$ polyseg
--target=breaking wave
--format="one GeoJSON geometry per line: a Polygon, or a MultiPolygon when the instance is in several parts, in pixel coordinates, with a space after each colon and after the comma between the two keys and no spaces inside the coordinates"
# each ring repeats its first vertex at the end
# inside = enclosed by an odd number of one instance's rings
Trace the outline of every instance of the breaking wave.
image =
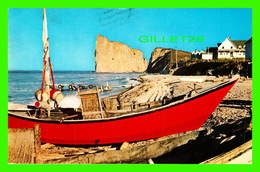
{"type": "MultiPolygon", "coordinates": [[[[87,71],[59,71],[54,73],[55,77],[55,84],[70,84],[75,83],[73,84],[94,85],[107,85],[114,86],[131,85],[135,85],[140,82],[130,79],[138,77],[141,73],[98,73],[87,71]]],[[[11,102],[21,104],[33,104],[37,101],[34,97],[35,91],[41,88],[41,71],[8,71],[8,101],[11,102]]],[[[63,93],[65,96],[64,100],[59,104],[63,107],[70,107],[77,108],[80,103],[79,99],[77,96],[75,90],[74,92],[68,91],[64,91],[63,93]]],[[[102,97],[113,94],[114,94],[125,87],[120,88],[113,88],[111,92],[101,93],[102,97]]]]}

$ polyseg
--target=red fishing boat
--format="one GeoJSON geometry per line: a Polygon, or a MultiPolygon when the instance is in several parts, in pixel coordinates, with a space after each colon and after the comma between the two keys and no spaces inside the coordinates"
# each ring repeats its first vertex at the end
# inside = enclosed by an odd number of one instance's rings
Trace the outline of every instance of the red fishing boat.
{"type": "Polygon", "coordinates": [[[136,112],[120,115],[122,116],[99,119],[77,120],[65,120],[61,122],[58,120],[40,119],[23,115],[20,114],[24,112],[8,112],[9,128],[33,128],[35,124],[40,124],[41,132],[41,141],[45,143],[63,144],[82,145],[88,144],[90,145],[129,142],[148,139],[155,138],[188,131],[198,129],[208,118],[225,96],[235,83],[238,80],[233,80],[223,84],[192,97],[177,102],[173,102],[162,106],[136,112]]]}
{"type": "Polygon", "coordinates": [[[23,109],[9,109],[8,114],[8,128],[33,128],[35,124],[39,124],[41,129],[41,142],[46,143],[73,145],[99,145],[115,143],[129,142],[161,137],[173,134],[185,132],[197,129],[202,126],[239,78],[236,77],[230,78],[216,84],[213,87],[204,89],[192,96],[185,94],[167,99],[154,103],[149,103],[145,104],[145,108],[137,108],[137,105],[131,104],[130,108],[121,104],[117,101],[117,97],[110,97],[106,99],[100,99],[98,90],[98,86],[88,90],[78,92],[81,99],[81,107],[78,109],[60,108],[56,105],[54,108],[50,106],[50,98],[57,104],[62,101],[63,95],[55,87],[52,68],[50,63],[46,22],[46,15],[44,9],[44,34],[43,38],[44,46],[44,58],[43,79],[42,88],[36,91],[36,97],[38,101],[34,106],[23,109]],[[52,79],[52,83],[50,81],[49,73],[52,79]]]}

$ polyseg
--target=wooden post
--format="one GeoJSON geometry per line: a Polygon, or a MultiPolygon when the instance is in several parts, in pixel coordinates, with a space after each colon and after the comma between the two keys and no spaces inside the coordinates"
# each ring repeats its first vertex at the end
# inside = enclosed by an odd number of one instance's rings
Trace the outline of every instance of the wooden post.
{"type": "Polygon", "coordinates": [[[178,64],[177,53],[177,45],[176,47],[176,51],[175,49],[176,55],[176,70],[178,68],[178,64]]]}
{"type": "Polygon", "coordinates": [[[99,91],[98,85],[96,85],[97,94],[98,98],[98,102],[100,107],[101,114],[101,118],[104,118],[104,111],[103,110],[101,101],[99,91]]]}
{"type": "Polygon", "coordinates": [[[36,164],[40,163],[40,159],[39,157],[41,149],[41,143],[40,138],[41,132],[39,124],[35,124],[34,127],[34,141],[35,151],[35,155],[34,160],[36,164]]]}

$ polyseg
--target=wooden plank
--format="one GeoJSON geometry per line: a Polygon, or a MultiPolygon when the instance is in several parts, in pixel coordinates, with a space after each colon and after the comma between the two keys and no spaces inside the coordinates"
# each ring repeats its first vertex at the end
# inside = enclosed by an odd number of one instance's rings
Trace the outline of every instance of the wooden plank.
{"type": "Polygon", "coordinates": [[[97,97],[99,105],[99,108],[101,112],[101,118],[104,118],[105,117],[104,112],[102,107],[102,103],[98,89],[98,85],[96,89],[97,89],[97,97]]]}
{"type": "Polygon", "coordinates": [[[249,141],[238,147],[224,154],[219,155],[203,162],[200,164],[226,164],[230,162],[235,158],[246,152],[251,150],[252,148],[252,140],[249,141]]]}
{"type": "Polygon", "coordinates": [[[92,154],[81,155],[72,157],[60,158],[59,159],[47,160],[42,163],[49,164],[85,164],[108,163],[125,162],[141,160],[146,159],[155,158],[173,150],[175,148],[184,144],[188,143],[189,140],[193,140],[197,138],[198,137],[200,132],[196,131],[197,132],[192,132],[188,134],[181,137],[164,140],[160,141],[147,145],[145,145],[128,149],[119,150],[103,152],[92,154]]]}
{"type": "Polygon", "coordinates": [[[118,110],[119,103],[117,99],[117,97],[113,98],[107,97],[109,98],[103,98],[102,100],[105,106],[105,110],[108,111],[114,111],[118,110]]]}
{"type": "Polygon", "coordinates": [[[40,163],[40,158],[39,158],[41,150],[41,139],[40,141],[41,137],[40,139],[41,134],[41,130],[39,124],[35,124],[37,125],[34,125],[34,143],[35,147],[34,145],[35,149],[35,161],[33,162],[38,163],[40,163]]]}
{"type": "Polygon", "coordinates": [[[88,89],[90,90],[80,91],[78,93],[78,95],[81,95],[79,96],[83,95],[96,94],[97,92],[97,90],[95,89],[88,89]]]}
{"type": "Polygon", "coordinates": [[[150,164],[154,164],[153,160],[150,158],[148,160],[149,165],[150,164]]]}
{"type": "Polygon", "coordinates": [[[86,91],[81,91],[77,93],[80,95],[81,101],[82,114],[85,119],[89,119],[104,118],[105,116],[105,112],[103,111],[100,97],[97,86],[96,87],[95,89],[91,89],[86,91]],[[97,111],[100,115],[100,116],[95,114],[97,111]],[[89,114],[90,112],[94,114],[89,114]]]}
{"type": "Polygon", "coordinates": [[[249,150],[241,155],[233,159],[229,162],[226,164],[252,164],[252,149],[249,150]]]}

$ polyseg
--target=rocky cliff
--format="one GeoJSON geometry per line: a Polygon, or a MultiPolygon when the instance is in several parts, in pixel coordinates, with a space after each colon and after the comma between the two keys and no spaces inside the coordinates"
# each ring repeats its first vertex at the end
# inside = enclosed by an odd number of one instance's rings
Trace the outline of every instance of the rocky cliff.
{"type": "Polygon", "coordinates": [[[135,49],[131,48],[124,44],[119,42],[109,41],[106,37],[99,35],[97,36],[96,45],[95,57],[96,67],[95,65],[96,72],[105,72],[118,73],[139,72],[143,72],[146,70],[147,66],[147,61],[143,56],[143,55],[142,51],[135,49]]]}
{"type": "Polygon", "coordinates": [[[148,67],[146,71],[148,73],[170,73],[170,70],[174,69],[176,65],[176,55],[178,63],[181,60],[187,60],[191,58],[191,53],[189,52],[178,50],[167,48],[155,48],[151,55],[148,67]]]}

